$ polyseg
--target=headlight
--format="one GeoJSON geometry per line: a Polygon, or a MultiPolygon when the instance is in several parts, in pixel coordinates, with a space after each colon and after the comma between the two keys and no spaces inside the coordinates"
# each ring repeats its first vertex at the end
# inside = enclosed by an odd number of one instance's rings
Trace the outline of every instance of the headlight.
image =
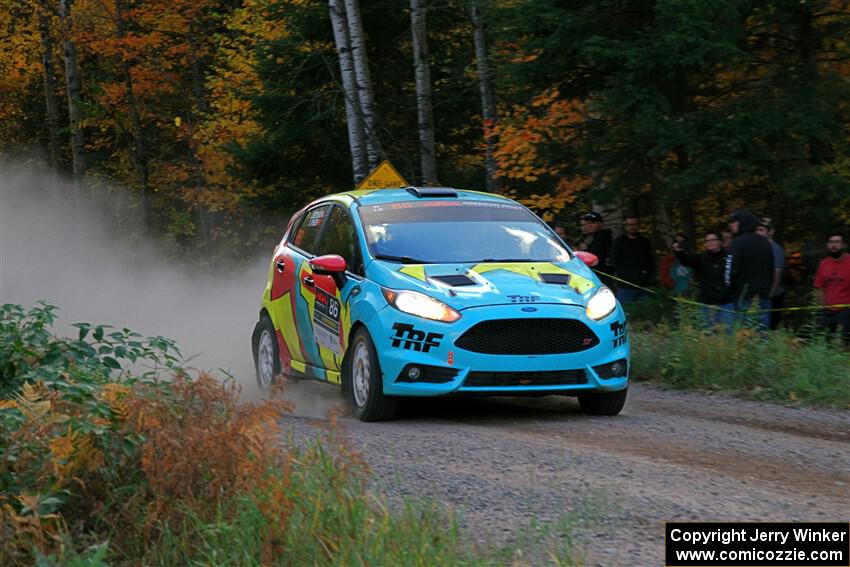
{"type": "Polygon", "coordinates": [[[591,298],[588,303],[586,309],[586,314],[590,319],[598,321],[610,314],[616,307],[616,300],[614,295],[608,287],[601,286],[591,298]]]}
{"type": "Polygon", "coordinates": [[[403,312],[428,319],[446,322],[453,322],[459,319],[461,315],[451,307],[437,300],[423,294],[411,291],[396,291],[382,288],[383,295],[389,304],[395,308],[403,312]]]}

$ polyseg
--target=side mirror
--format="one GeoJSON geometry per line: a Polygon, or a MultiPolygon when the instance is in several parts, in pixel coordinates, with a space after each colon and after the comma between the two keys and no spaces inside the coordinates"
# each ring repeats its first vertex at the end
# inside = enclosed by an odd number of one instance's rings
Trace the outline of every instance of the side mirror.
{"type": "Polygon", "coordinates": [[[345,259],[338,255],[334,254],[330,254],[313,258],[309,262],[314,273],[320,275],[327,275],[344,274],[347,268],[345,259]]]}
{"type": "Polygon", "coordinates": [[[589,252],[583,251],[574,251],[574,254],[583,262],[590,267],[595,267],[598,263],[598,257],[594,254],[589,252]]]}
{"type": "Polygon", "coordinates": [[[347,267],[345,259],[338,255],[334,254],[330,254],[313,258],[309,262],[314,274],[331,276],[333,279],[338,289],[342,289],[346,282],[345,272],[347,267]]]}

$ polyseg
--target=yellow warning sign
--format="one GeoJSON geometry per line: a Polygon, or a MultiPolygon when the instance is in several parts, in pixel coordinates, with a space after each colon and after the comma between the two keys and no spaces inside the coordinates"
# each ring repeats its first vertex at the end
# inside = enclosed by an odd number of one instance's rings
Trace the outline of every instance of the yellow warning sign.
{"type": "Polygon", "coordinates": [[[408,184],[404,179],[389,162],[385,160],[357,185],[356,190],[399,188],[408,186],[408,184]]]}

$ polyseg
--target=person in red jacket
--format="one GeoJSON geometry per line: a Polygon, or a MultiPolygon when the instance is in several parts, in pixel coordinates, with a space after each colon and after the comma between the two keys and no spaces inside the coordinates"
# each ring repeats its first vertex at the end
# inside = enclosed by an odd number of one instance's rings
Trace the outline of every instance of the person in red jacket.
{"type": "Polygon", "coordinates": [[[827,241],[827,250],[828,256],[821,261],[818,267],[814,282],[815,288],[822,290],[824,307],[828,307],[823,312],[822,319],[824,326],[828,328],[830,333],[835,333],[841,328],[841,338],[847,348],[850,344],[850,307],[829,307],[850,304],[850,255],[846,251],[846,239],[843,233],[839,231],[832,231],[829,235],[827,241]]]}

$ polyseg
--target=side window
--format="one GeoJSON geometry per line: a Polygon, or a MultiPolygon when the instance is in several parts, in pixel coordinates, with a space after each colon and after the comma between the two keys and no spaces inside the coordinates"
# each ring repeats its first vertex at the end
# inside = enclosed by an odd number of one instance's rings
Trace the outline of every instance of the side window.
{"type": "Polygon", "coordinates": [[[298,227],[294,229],[290,237],[289,242],[296,247],[310,254],[315,254],[316,239],[327,217],[328,210],[331,205],[323,205],[309,211],[305,214],[298,227]]]}
{"type": "Polygon", "coordinates": [[[341,206],[334,206],[330,215],[327,228],[319,245],[319,255],[334,254],[342,256],[346,261],[348,271],[361,275],[363,271],[359,250],[356,229],[347,212],[341,206]]]}

